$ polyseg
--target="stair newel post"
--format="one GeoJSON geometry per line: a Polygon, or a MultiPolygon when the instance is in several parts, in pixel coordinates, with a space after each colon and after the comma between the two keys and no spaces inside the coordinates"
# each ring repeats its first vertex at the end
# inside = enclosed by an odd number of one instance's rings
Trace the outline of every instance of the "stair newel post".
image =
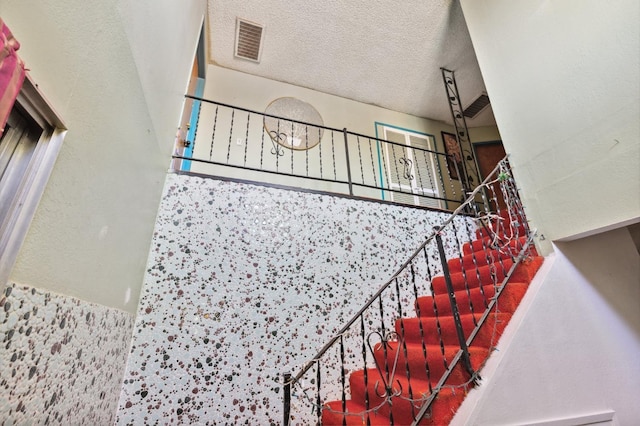
{"type": "Polygon", "coordinates": [[[452,315],[454,319],[457,335],[462,353],[462,358],[463,366],[473,379],[475,373],[471,365],[468,349],[462,326],[453,286],[441,236],[441,227],[437,226],[433,228],[437,231],[435,238],[437,243],[439,255],[443,269],[443,273],[452,310],[452,315]]]}
{"type": "Polygon", "coordinates": [[[348,181],[349,191],[349,195],[353,195],[353,185],[352,181],[350,163],[350,159],[348,145],[348,135],[347,128],[344,128],[343,131],[344,138],[345,154],[346,162],[346,166],[348,181]]]}
{"type": "Polygon", "coordinates": [[[283,389],[284,399],[283,422],[283,426],[288,426],[290,423],[290,414],[291,392],[291,380],[292,376],[290,372],[283,373],[283,383],[284,381],[283,389]]]}

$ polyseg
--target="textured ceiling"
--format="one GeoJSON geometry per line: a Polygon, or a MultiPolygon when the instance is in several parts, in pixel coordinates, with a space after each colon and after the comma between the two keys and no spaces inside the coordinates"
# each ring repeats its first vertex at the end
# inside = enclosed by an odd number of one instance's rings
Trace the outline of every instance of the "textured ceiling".
{"type": "MultiPolygon", "coordinates": [[[[459,92],[464,106],[470,104],[485,88],[461,9],[457,0],[364,1],[328,0],[320,1],[298,0],[209,0],[209,31],[210,61],[220,66],[410,114],[452,123],[440,69],[444,67],[455,71],[459,92]],[[234,58],[236,16],[265,26],[264,44],[260,63],[234,58]]],[[[467,120],[469,127],[495,124],[490,106],[472,120],[467,120]]]]}

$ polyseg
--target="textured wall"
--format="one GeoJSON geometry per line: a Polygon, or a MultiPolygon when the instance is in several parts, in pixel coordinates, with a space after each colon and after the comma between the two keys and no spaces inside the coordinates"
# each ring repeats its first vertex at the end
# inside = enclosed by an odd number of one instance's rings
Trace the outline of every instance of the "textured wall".
{"type": "Polygon", "coordinates": [[[107,425],[113,423],[133,325],[133,316],[122,311],[35,289],[13,284],[3,288],[0,298],[0,386],[0,419],[3,425],[19,424],[78,424],[107,425]]]}
{"type": "MultiPolygon", "coordinates": [[[[444,221],[445,214],[336,197],[169,174],[158,216],[117,418],[117,424],[280,424],[282,416],[282,397],[277,380],[281,372],[298,370],[395,270],[424,239],[434,225],[444,221]]],[[[447,247],[453,244],[451,234],[446,236],[447,247]]]]}
{"type": "Polygon", "coordinates": [[[181,106],[205,5],[204,0],[190,1],[186,4],[169,0],[120,1],[108,0],[88,3],[81,0],[22,0],[18,1],[0,1],[0,14],[21,44],[20,54],[33,78],[69,129],[49,181],[10,276],[10,280],[134,313],[137,307],[151,235],[181,106]],[[150,38],[156,44],[144,48],[150,38]]]}

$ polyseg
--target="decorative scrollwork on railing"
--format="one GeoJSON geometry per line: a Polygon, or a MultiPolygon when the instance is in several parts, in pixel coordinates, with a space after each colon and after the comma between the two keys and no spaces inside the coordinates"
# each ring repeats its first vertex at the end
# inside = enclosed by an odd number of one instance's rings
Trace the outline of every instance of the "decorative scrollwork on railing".
{"type": "Polygon", "coordinates": [[[462,172],[463,178],[462,183],[466,186],[467,190],[476,186],[480,181],[472,145],[469,135],[463,108],[458,91],[454,73],[455,72],[442,68],[442,73],[448,100],[452,115],[456,136],[463,158],[463,168],[462,172]]]}
{"type": "Polygon", "coordinates": [[[404,167],[403,175],[405,179],[409,180],[413,180],[414,179],[414,175],[412,173],[412,160],[409,159],[405,157],[403,157],[398,160],[404,167]]]}
{"type": "Polygon", "coordinates": [[[278,156],[284,156],[284,150],[280,144],[276,143],[276,141],[286,143],[288,137],[286,133],[280,132],[280,133],[274,130],[269,132],[270,138],[273,146],[271,150],[271,154],[278,156]]]}
{"type": "MultiPolygon", "coordinates": [[[[394,381],[396,370],[398,357],[400,350],[399,346],[397,347],[395,361],[390,372],[387,365],[384,372],[378,362],[375,362],[376,368],[382,380],[384,388],[383,392],[378,391],[380,383],[376,381],[374,388],[376,395],[380,398],[384,398],[390,401],[390,399],[402,395],[402,385],[399,380],[395,379],[397,384],[397,388],[394,387],[394,381]]],[[[375,361],[375,351],[371,344],[371,338],[374,336],[378,336],[386,354],[387,349],[390,347],[390,343],[393,342],[400,344],[400,340],[398,334],[394,331],[383,334],[378,331],[372,331],[367,337],[367,345],[375,361]]]]}

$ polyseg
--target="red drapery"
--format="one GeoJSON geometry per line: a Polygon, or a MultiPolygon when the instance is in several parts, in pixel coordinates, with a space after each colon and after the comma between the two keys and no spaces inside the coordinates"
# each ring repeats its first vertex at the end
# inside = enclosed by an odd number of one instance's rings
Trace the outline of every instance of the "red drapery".
{"type": "Polygon", "coordinates": [[[6,121],[21,88],[25,77],[25,71],[24,64],[16,53],[20,46],[19,42],[14,38],[11,32],[2,19],[0,17],[0,135],[3,133],[6,121]]]}

